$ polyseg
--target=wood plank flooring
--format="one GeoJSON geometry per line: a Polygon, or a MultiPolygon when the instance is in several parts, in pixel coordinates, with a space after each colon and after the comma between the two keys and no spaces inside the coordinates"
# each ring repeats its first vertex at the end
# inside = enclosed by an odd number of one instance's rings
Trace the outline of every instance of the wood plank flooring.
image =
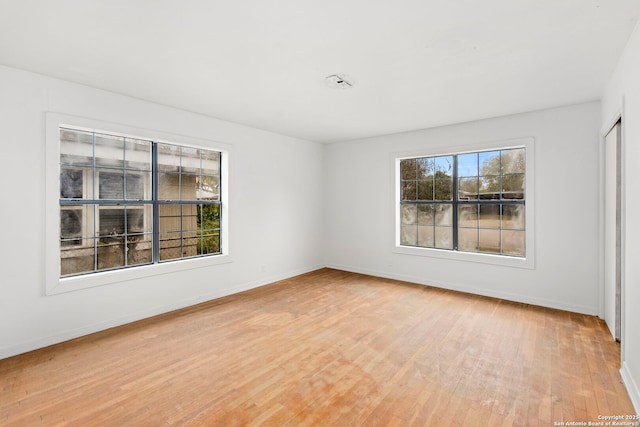
{"type": "Polygon", "coordinates": [[[548,426],[561,421],[598,421],[598,415],[630,414],[634,412],[619,375],[619,348],[598,318],[334,270],[324,269],[256,289],[91,335],[0,361],[0,426],[70,425],[79,426],[174,426],[178,425],[237,426],[548,426]]]}

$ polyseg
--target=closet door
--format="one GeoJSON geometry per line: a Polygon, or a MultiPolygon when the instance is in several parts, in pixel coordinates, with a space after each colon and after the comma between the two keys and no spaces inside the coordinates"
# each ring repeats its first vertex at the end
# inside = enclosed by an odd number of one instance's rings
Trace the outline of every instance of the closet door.
{"type": "Polygon", "coordinates": [[[610,130],[605,139],[605,207],[604,211],[605,217],[605,245],[604,252],[605,256],[604,271],[605,288],[604,295],[605,321],[616,340],[620,340],[621,286],[621,177],[620,169],[621,163],[620,151],[621,145],[621,123],[620,121],[610,130]]]}

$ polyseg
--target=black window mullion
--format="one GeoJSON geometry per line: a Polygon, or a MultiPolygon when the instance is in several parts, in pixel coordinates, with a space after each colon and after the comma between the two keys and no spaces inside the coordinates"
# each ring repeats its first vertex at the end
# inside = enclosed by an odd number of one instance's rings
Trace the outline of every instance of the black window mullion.
{"type": "MultiPolygon", "coordinates": [[[[128,245],[128,209],[126,203],[123,208],[124,216],[123,241],[124,257],[123,262],[125,269],[128,265],[128,254],[129,250],[128,245]]],[[[121,172],[123,176],[123,200],[127,200],[127,174],[124,169],[127,161],[126,156],[126,138],[123,138],[122,153],[123,160],[122,165],[121,172]]]]}
{"type": "Polygon", "coordinates": [[[152,212],[152,262],[155,264],[159,263],[160,252],[159,209],[158,194],[159,196],[158,181],[158,150],[157,143],[152,143],[152,165],[152,212]]]}
{"type": "Polygon", "coordinates": [[[457,169],[458,156],[454,154],[453,159],[453,170],[452,175],[453,179],[452,192],[452,228],[453,226],[452,233],[453,241],[452,245],[454,251],[458,251],[458,184],[458,167],[457,169]]]}
{"type": "MultiPolygon", "coordinates": [[[[99,205],[92,205],[92,212],[93,218],[92,225],[93,229],[92,231],[94,255],[94,266],[93,270],[94,272],[98,270],[98,241],[97,224],[99,216],[99,205]]],[[[96,194],[97,177],[96,166],[96,137],[95,132],[91,132],[92,142],[92,163],[91,170],[92,174],[91,185],[91,199],[94,200],[98,199],[99,194],[96,194]]]]}
{"type": "MultiPolygon", "coordinates": [[[[218,197],[218,201],[222,200],[223,195],[222,188],[223,190],[222,179],[222,153],[219,153],[218,156],[218,197]]],[[[221,206],[219,209],[219,214],[218,231],[219,237],[218,239],[219,243],[218,250],[221,254],[223,245],[222,236],[222,224],[223,210],[221,206]]]]}
{"type": "Polygon", "coordinates": [[[463,205],[489,205],[493,204],[508,205],[514,205],[519,204],[524,205],[526,201],[519,199],[506,199],[502,200],[496,199],[492,199],[488,200],[461,200],[456,203],[463,205]]]}
{"type": "Polygon", "coordinates": [[[88,199],[60,199],[60,205],[65,206],[74,206],[89,205],[96,204],[94,205],[117,206],[128,206],[144,204],[149,204],[153,202],[153,200],[133,200],[111,199],[90,200],[88,199]]]}

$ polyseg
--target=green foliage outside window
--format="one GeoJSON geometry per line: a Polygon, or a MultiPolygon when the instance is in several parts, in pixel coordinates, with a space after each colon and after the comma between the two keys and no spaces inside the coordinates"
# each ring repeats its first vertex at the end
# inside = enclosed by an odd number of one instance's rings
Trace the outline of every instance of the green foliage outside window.
{"type": "Polygon", "coordinates": [[[198,254],[220,253],[220,205],[198,205],[197,210],[197,223],[199,236],[198,239],[198,254]]]}

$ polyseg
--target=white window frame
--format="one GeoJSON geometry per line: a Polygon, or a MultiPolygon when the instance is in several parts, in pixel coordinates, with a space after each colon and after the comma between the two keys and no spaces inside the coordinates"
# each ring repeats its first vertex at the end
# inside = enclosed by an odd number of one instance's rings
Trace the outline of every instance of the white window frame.
{"type": "Polygon", "coordinates": [[[460,146],[438,147],[392,153],[394,190],[393,195],[393,204],[395,222],[392,251],[397,254],[428,257],[468,262],[480,263],[527,269],[535,269],[535,193],[534,189],[535,175],[535,163],[534,138],[519,138],[507,140],[483,142],[460,146]],[[514,257],[495,254],[478,253],[441,249],[404,246],[400,244],[400,229],[401,225],[400,208],[401,195],[400,188],[400,161],[407,158],[434,157],[448,155],[455,155],[482,151],[501,150],[524,147],[526,154],[525,161],[526,165],[525,180],[525,257],[514,257]]]}
{"type": "Polygon", "coordinates": [[[182,135],[141,128],[131,125],[111,123],[84,117],[48,112],[46,118],[45,221],[45,295],[51,295],[171,273],[213,266],[233,262],[230,250],[229,233],[230,224],[229,211],[229,164],[233,146],[229,144],[182,135]],[[170,262],[152,264],[69,277],[60,277],[60,153],[59,128],[66,126],[81,130],[115,134],[140,139],[218,151],[222,153],[221,168],[221,253],[216,255],[175,260],[170,262]]]}

